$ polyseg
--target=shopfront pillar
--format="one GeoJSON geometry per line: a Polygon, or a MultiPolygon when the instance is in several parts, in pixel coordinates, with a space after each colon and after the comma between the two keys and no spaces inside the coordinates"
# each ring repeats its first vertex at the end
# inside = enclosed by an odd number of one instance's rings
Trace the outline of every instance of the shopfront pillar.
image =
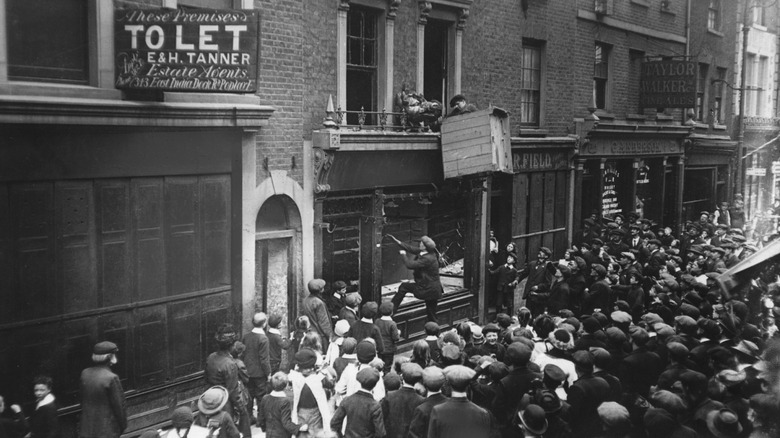
{"type": "Polygon", "coordinates": [[[376,189],[360,221],[360,252],[362,256],[360,267],[360,291],[364,302],[369,301],[381,302],[382,270],[382,252],[381,248],[384,222],[384,194],[382,189],[376,189]]]}
{"type": "Polygon", "coordinates": [[[582,226],[582,198],[581,194],[577,193],[577,190],[582,190],[583,182],[583,177],[585,162],[585,160],[576,160],[573,172],[573,187],[572,196],[573,208],[572,221],[579,221],[579,223],[575,223],[571,230],[579,230],[582,226]]]}
{"type": "Polygon", "coordinates": [[[685,157],[681,155],[678,159],[675,174],[676,172],[676,194],[674,218],[677,230],[678,236],[682,234],[682,207],[684,188],[685,162],[685,157]]]}

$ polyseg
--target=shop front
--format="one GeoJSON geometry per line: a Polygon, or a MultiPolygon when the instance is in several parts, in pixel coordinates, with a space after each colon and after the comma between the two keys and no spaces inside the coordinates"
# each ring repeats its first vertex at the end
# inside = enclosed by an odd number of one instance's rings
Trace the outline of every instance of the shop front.
{"type": "MultiPolygon", "coordinates": [[[[434,133],[323,130],[314,132],[312,141],[315,171],[315,275],[320,276],[330,284],[340,280],[348,283],[348,289],[360,292],[364,301],[389,301],[403,281],[412,280],[412,271],[405,267],[398,246],[389,236],[416,246],[422,236],[428,235],[435,241],[442,265],[440,272],[445,294],[438,304],[437,317],[440,325],[448,326],[477,316],[480,288],[485,244],[482,208],[486,201],[484,194],[485,178],[444,180],[439,135],[434,133]]],[[[408,295],[396,311],[395,319],[404,339],[409,340],[422,336],[426,319],[424,302],[408,295]]]]}
{"type": "Polygon", "coordinates": [[[683,200],[682,220],[699,220],[699,216],[702,211],[714,212],[722,201],[731,203],[730,190],[734,180],[733,170],[737,151],[737,142],[732,140],[726,135],[720,135],[694,132],[690,137],[686,147],[685,190],[683,200]]]}
{"type": "Polygon", "coordinates": [[[684,142],[690,131],[688,127],[676,125],[640,125],[617,123],[601,123],[587,134],[576,158],[578,201],[575,205],[575,217],[579,219],[577,226],[581,226],[583,220],[589,217],[611,221],[617,214],[626,215],[634,211],[638,216],[676,229],[681,223],[685,160],[684,142]]]}

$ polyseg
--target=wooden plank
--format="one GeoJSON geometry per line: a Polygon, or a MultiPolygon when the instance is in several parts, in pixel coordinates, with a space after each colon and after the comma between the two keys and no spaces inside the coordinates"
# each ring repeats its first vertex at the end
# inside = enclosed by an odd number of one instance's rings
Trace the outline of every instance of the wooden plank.
{"type": "MultiPolygon", "coordinates": [[[[542,223],[549,227],[550,225],[554,223],[554,214],[555,206],[557,201],[555,189],[555,184],[556,180],[555,176],[555,172],[544,172],[544,190],[544,199],[542,223]]],[[[551,249],[554,249],[553,234],[547,234],[542,236],[542,245],[551,249]]],[[[554,252],[553,257],[556,257],[563,254],[555,254],[554,252]]]]}
{"type": "Polygon", "coordinates": [[[460,159],[456,160],[449,160],[442,163],[445,168],[451,167],[464,167],[483,166],[494,167],[495,163],[492,161],[492,157],[488,155],[478,155],[471,157],[464,157],[460,159]]]}
{"type": "Polygon", "coordinates": [[[202,246],[201,271],[203,276],[202,288],[207,288],[217,287],[231,283],[230,274],[231,269],[230,256],[230,213],[231,209],[230,202],[230,175],[216,175],[212,176],[200,177],[200,216],[202,235],[200,239],[202,246]]]}
{"type": "MultiPolygon", "coordinates": [[[[544,175],[541,173],[532,173],[530,179],[529,195],[530,199],[528,230],[529,233],[537,232],[542,230],[543,220],[544,186],[543,188],[544,175]]],[[[533,236],[528,239],[528,246],[526,249],[527,255],[529,259],[535,259],[536,254],[541,245],[541,236],[533,236]]]]}
{"type": "Polygon", "coordinates": [[[168,294],[173,295],[190,292],[200,289],[201,284],[200,259],[200,225],[198,209],[199,189],[197,177],[172,177],[165,179],[166,262],[168,282],[168,294]]]}
{"type": "Polygon", "coordinates": [[[133,262],[136,288],[134,295],[140,301],[166,296],[166,291],[167,276],[166,271],[164,216],[164,184],[162,178],[136,178],[131,181],[131,202],[133,213],[134,258],[133,262]]]}
{"type": "Polygon", "coordinates": [[[473,136],[465,136],[447,145],[442,147],[442,152],[446,154],[450,153],[453,151],[465,148],[474,147],[482,148],[487,151],[492,150],[492,143],[489,141],[490,137],[484,137],[490,134],[477,133],[473,136]]]}
{"type": "MultiPolygon", "coordinates": [[[[201,307],[198,299],[169,304],[168,309],[170,322],[168,327],[171,350],[171,369],[173,378],[181,377],[200,370],[202,357],[200,357],[202,338],[200,330],[201,318],[201,307]]],[[[209,337],[208,332],[202,335],[209,337]]]]}
{"type": "Polygon", "coordinates": [[[97,265],[97,283],[102,306],[110,306],[130,303],[134,297],[134,271],[132,249],[132,215],[130,207],[130,184],[129,180],[120,179],[95,181],[96,237],[98,250],[97,265]]]}
{"type": "MultiPolygon", "coordinates": [[[[569,172],[566,170],[560,170],[555,172],[556,179],[555,188],[555,199],[558,201],[555,203],[554,224],[555,228],[567,227],[567,223],[569,200],[569,193],[568,184],[569,172]]],[[[567,246],[567,233],[554,233],[554,247],[553,251],[557,254],[562,255],[567,246]]]]}
{"type": "MultiPolygon", "coordinates": [[[[0,282],[0,296],[5,297],[10,297],[15,289],[16,282],[14,273],[15,267],[14,247],[10,203],[9,184],[3,182],[0,186],[0,277],[5,280],[0,282]]],[[[13,306],[4,305],[0,307],[0,321],[12,321],[13,306]]]]}
{"type": "MultiPolygon", "coordinates": [[[[525,173],[520,173],[513,176],[512,204],[513,208],[512,215],[511,235],[514,236],[524,234],[528,232],[527,226],[528,222],[529,199],[528,195],[529,185],[529,174],[525,173]]],[[[526,251],[527,243],[526,239],[520,239],[515,242],[518,258],[518,266],[526,262],[526,251]]]]}
{"type": "Polygon", "coordinates": [[[449,133],[445,135],[442,141],[442,145],[445,149],[451,144],[460,141],[465,138],[483,138],[490,142],[490,136],[492,132],[489,125],[479,125],[477,126],[465,127],[449,133]]]}

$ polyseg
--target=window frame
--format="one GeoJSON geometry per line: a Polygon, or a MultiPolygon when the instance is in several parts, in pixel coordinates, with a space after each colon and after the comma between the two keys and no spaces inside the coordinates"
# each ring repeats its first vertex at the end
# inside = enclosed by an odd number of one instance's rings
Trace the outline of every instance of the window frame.
{"type": "Polygon", "coordinates": [[[706,122],[708,115],[708,85],[709,65],[705,63],[698,63],[696,99],[696,108],[695,110],[696,120],[700,122],[706,122]]]}
{"type": "Polygon", "coordinates": [[[594,45],[593,60],[593,86],[592,91],[593,97],[593,101],[597,110],[608,111],[611,109],[612,102],[610,77],[612,76],[612,63],[610,62],[613,46],[607,43],[596,41],[594,45]],[[603,81],[603,105],[599,106],[598,85],[598,81],[603,81]],[[597,69],[599,64],[604,64],[604,77],[597,76],[597,69]],[[600,59],[602,59],[601,62],[596,62],[597,50],[601,49],[600,59]]]}
{"type": "Polygon", "coordinates": [[[724,99],[725,95],[724,90],[727,73],[727,68],[720,67],[716,67],[717,82],[714,88],[714,110],[715,124],[723,124],[725,116],[724,99]]]}
{"type": "MultiPolygon", "coordinates": [[[[379,102],[380,51],[379,47],[381,36],[380,37],[381,10],[357,4],[351,6],[347,13],[346,34],[347,45],[346,50],[346,87],[347,97],[344,109],[348,111],[355,111],[378,112],[380,107],[379,102]],[[351,72],[369,73],[370,79],[370,104],[368,108],[364,106],[357,108],[350,107],[350,82],[349,78],[351,72]],[[350,34],[350,25],[353,21],[353,14],[361,14],[360,29],[358,33],[350,34]],[[360,63],[350,63],[354,41],[360,47],[360,63]],[[366,63],[365,57],[367,44],[372,45],[371,49],[373,61],[373,65],[366,63]],[[373,38],[366,36],[366,23],[373,20],[374,33],[373,38]]],[[[357,114],[347,114],[348,124],[358,124],[357,114]]],[[[374,118],[367,114],[366,119],[366,124],[374,124],[374,118]]]]}
{"type": "Polygon", "coordinates": [[[521,128],[538,128],[543,126],[543,98],[545,71],[545,41],[539,40],[524,38],[521,46],[520,89],[520,106],[521,110],[520,119],[520,124],[521,128]],[[524,98],[527,90],[536,95],[535,121],[529,121],[525,119],[526,109],[528,103],[533,104],[533,100],[526,101],[524,98]],[[535,72],[537,88],[525,88],[526,83],[525,78],[526,71],[535,72]],[[525,64],[526,56],[526,51],[530,51],[536,55],[536,61],[538,61],[538,68],[528,67],[525,64]]]}
{"type": "Polygon", "coordinates": [[[721,4],[720,0],[710,0],[708,6],[707,25],[708,29],[719,31],[721,26],[721,4]]]}

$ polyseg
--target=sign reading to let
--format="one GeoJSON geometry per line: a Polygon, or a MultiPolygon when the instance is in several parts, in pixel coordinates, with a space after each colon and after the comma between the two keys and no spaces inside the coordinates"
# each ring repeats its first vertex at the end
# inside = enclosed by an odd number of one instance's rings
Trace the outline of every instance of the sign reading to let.
{"type": "Polygon", "coordinates": [[[256,92],[256,82],[258,55],[257,45],[259,18],[256,10],[172,9],[118,9],[115,13],[115,36],[116,88],[123,89],[242,93],[256,92]]]}
{"type": "Polygon", "coordinates": [[[640,79],[640,107],[645,108],[649,107],[658,108],[695,108],[696,100],[698,69],[697,63],[693,61],[663,60],[661,61],[645,61],[642,65],[640,79]]]}

